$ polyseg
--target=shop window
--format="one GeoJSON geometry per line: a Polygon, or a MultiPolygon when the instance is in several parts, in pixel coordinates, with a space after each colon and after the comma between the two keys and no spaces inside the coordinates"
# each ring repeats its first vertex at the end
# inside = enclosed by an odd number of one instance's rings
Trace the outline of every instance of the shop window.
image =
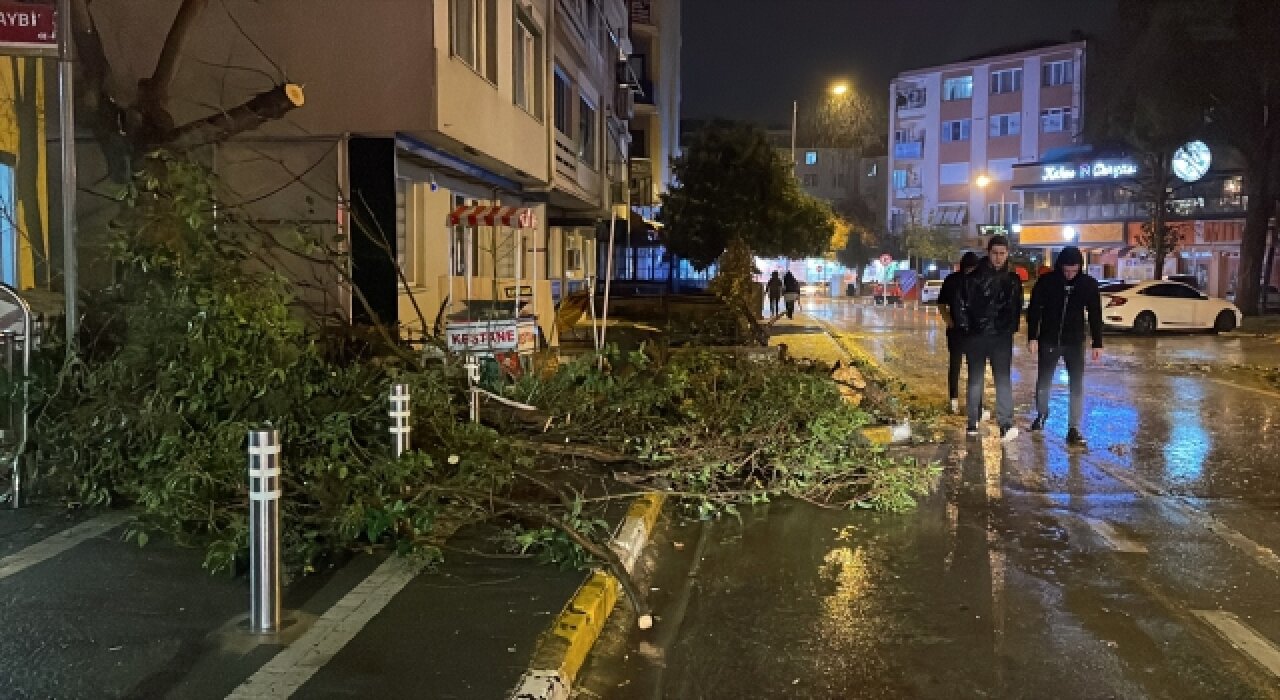
{"type": "Polygon", "coordinates": [[[18,241],[16,197],[14,182],[14,168],[6,163],[0,163],[0,281],[16,288],[18,284],[17,273],[17,263],[18,241]]]}

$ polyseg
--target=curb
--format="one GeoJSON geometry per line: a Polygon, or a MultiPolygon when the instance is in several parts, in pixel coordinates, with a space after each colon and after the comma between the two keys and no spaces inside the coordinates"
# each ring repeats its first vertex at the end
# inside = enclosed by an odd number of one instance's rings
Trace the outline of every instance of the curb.
{"type": "MultiPolygon", "coordinates": [[[[884,447],[910,441],[912,433],[909,422],[897,425],[868,426],[861,429],[862,436],[873,446],[884,447]]],[[[862,362],[872,367],[880,375],[888,374],[882,365],[868,353],[856,348],[850,348],[830,327],[828,322],[809,316],[812,321],[817,324],[845,358],[851,362],[862,362]]]]}
{"type": "MultiPolygon", "coordinates": [[[[619,598],[621,585],[613,575],[605,570],[596,570],[590,575],[564,607],[540,642],[530,667],[511,695],[511,700],[568,700],[575,679],[619,598]]],[[[664,494],[650,493],[641,496],[633,502],[610,544],[622,561],[628,572],[632,571],[655,526],[665,499],[664,494]]]]}

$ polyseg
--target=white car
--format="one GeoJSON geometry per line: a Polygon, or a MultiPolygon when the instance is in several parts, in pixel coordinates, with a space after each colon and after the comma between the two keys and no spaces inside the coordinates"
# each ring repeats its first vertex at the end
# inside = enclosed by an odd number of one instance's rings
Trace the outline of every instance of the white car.
{"type": "Polygon", "coordinates": [[[928,304],[937,303],[943,282],[942,280],[927,280],[921,290],[921,303],[928,304]]]}
{"type": "Polygon", "coordinates": [[[1208,297],[1189,285],[1168,280],[1105,284],[1100,286],[1104,326],[1129,330],[1142,334],[1149,334],[1159,330],[1181,330],[1208,329],[1218,332],[1228,332],[1238,327],[1243,316],[1236,306],[1226,300],[1208,297]]]}

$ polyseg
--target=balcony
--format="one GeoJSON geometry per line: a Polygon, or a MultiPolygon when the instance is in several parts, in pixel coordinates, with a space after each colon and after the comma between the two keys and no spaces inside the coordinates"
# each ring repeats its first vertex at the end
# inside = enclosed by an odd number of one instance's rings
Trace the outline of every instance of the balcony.
{"type": "Polygon", "coordinates": [[[894,144],[894,155],[895,159],[919,159],[923,157],[923,141],[914,141],[912,142],[902,142],[894,144]]]}
{"type": "Polygon", "coordinates": [[[910,88],[898,92],[896,96],[896,109],[899,116],[908,116],[922,112],[927,104],[927,91],[923,88],[910,88]]]}
{"type": "Polygon", "coordinates": [[[906,187],[899,187],[894,190],[895,199],[905,200],[914,199],[919,199],[922,195],[922,187],[918,186],[910,186],[906,187]]]}
{"type": "Polygon", "coordinates": [[[656,105],[656,98],[653,81],[646,79],[641,79],[637,81],[638,90],[635,94],[635,104],[640,105],[648,105],[652,106],[656,105]]]}

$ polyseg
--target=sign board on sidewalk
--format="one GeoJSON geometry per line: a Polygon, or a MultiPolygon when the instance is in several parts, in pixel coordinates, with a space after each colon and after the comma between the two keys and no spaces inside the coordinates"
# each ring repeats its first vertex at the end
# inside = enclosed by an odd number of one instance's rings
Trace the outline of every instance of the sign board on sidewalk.
{"type": "Polygon", "coordinates": [[[53,4],[31,4],[11,2],[0,2],[0,54],[7,55],[20,54],[57,55],[58,46],[56,28],[56,12],[53,4]]]}
{"type": "Polygon", "coordinates": [[[452,321],[447,324],[446,329],[449,350],[453,352],[468,352],[486,354],[509,352],[527,353],[535,350],[537,333],[534,321],[530,319],[503,319],[486,321],[452,321]]]}

